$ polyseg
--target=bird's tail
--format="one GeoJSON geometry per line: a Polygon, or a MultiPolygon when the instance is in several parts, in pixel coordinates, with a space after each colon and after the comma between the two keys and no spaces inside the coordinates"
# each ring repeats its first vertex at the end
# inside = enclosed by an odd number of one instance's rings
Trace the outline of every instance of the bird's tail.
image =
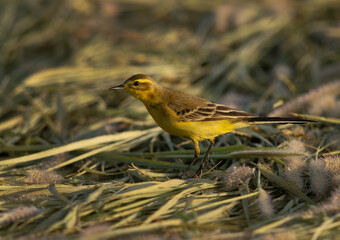
{"type": "Polygon", "coordinates": [[[248,117],[250,118],[246,118],[243,120],[247,122],[251,125],[268,124],[268,123],[275,124],[290,124],[288,123],[295,124],[304,124],[314,122],[316,121],[310,120],[296,118],[282,117],[248,117]]]}

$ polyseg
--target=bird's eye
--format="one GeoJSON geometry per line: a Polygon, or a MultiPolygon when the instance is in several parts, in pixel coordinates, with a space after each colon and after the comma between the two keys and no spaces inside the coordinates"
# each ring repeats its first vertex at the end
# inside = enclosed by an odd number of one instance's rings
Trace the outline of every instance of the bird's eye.
{"type": "Polygon", "coordinates": [[[140,84],[140,82],[138,81],[136,81],[132,84],[135,86],[139,86],[140,84]]]}

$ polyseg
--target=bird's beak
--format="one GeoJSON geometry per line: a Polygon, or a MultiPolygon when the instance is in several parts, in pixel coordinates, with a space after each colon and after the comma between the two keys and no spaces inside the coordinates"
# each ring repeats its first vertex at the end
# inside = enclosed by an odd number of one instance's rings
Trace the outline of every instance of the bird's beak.
{"type": "Polygon", "coordinates": [[[125,86],[122,84],[115,86],[110,88],[109,90],[118,90],[125,89],[125,86]]]}

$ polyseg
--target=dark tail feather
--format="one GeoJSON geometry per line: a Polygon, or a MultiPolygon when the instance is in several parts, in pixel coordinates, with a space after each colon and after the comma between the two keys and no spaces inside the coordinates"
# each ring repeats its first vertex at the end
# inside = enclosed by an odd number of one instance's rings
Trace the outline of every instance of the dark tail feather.
{"type": "Polygon", "coordinates": [[[255,125],[258,124],[266,124],[270,123],[283,124],[290,124],[288,123],[297,124],[304,124],[314,122],[316,122],[312,120],[308,120],[296,118],[282,117],[249,117],[251,118],[246,118],[244,119],[245,121],[255,125]]]}

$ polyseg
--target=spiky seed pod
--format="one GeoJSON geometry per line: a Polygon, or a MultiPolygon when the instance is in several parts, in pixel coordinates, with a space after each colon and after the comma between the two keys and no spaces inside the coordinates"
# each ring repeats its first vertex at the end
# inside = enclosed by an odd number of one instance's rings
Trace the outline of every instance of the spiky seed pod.
{"type": "MultiPolygon", "coordinates": [[[[295,152],[306,153],[305,143],[300,140],[293,138],[288,141],[287,146],[286,148],[290,150],[295,152]]],[[[294,169],[303,168],[304,164],[304,160],[303,162],[304,157],[302,156],[292,156],[290,157],[285,157],[285,158],[287,162],[287,166],[292,169],[294,169]]]]}
{"type": "MultiPolygon", "coordinates": [[[[285,179],[290,182],[296,185],[300,190],[304,190],[304,180],[303,182],[302,174],[305,168],[304,160],[304,156],[294,156],[290,157],[285,157],[287,164],[283,175],[284,175],[285,179]]],[[[303,142],[295,138],[288,141],[286,148],[292,151],[304,153],[307,153],[306,150],[304,142],[303,142]]]]}
{"type": "Polygon", "coordinates": [[[261,213],[265,218],[269,218],[273,216],[274,214],[274,206],[272,202],[272,199],[269,193],[267,193],[264,189],[260,189],[259,191],[259,195],[258,202],[259,209],[261,213]]]}
{"type": "Polygon", "coordinates": [[[29,171],[29,174],[27,180],[28,183],[37,184],[54,184],[62,182],[64,179],[61,175],[54,171],[48,171],[41,169],[33,169],[29,171]]]}
{"type": "Polygon", "coordinates": [[[41,212],[42,210],[33,206],[20,206],[9,211],[1,214],[0,217],[0,226],[6,226],[12,223],[16,223],[28,218],[35,216],[41,212]]]}
{"type": "Polygon", "coordinates": [[[333,175],[332,178],[332,183],[333,183],[335,187],[340,187],[340,172],[339,174],[333,175]]]}
{"type": "Polygon", "coordinates": [[[336,155],[332,156],[328,156],[323,158],[324,161],[328,170],[329,170],[331,174],[335,175],[340,174],[340,155],[336,155]]]}
{"type": "Polygon", "coordinates": [[[249,179],[254,176],[254,169],[251,168],[247,166],[235,166],[230,170],[228,174],[224,177],[223,182],[226,189],[227,190],[229,190],[235,187],[240,184],[245,183],[247,179],[249,179]]]}
{"type": "Polygon", "coordinates": [[[317,159],[310,162],[308,171],[310,178],[310,187],[312,192],[318,196],[325,196],[329,194],[331,187],[331,177],[330,173],[327,168],[324,160],[322,159],[317,159]]]}

